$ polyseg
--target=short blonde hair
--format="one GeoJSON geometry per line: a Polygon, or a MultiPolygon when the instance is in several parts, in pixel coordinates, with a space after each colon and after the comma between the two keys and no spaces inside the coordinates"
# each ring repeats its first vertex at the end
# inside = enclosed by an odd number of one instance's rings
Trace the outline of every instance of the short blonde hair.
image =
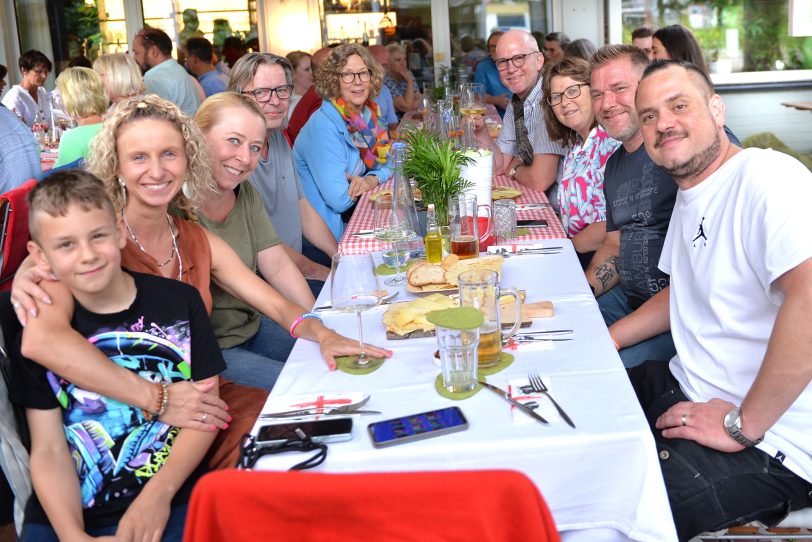
{"type": "Polygon", "coordinates": [[[58,77],[56,81],[66,112],[74,118],[81,119],[105,113],[108,107],[108,98],[99,75],[91,69],[82,67],[66,68],[58,77]]]}
{"type": "Polygon", "coordinates": [[[203,102],[198,109],[195,116],[195,121],[204,134],[208,133],[215,124],[220,120],[221,112],[225,109],[233,107],[242,107],[252,113],[262,122],[263,130],[265,129],[266,119],[263,112],[255,101],[247,96],[239,94],[235,92],[226,91],[212,95],[203,102]]]}
{"type": "Polygon", "coordinates": [[[127,98],[144,94],[144,86],[142,74],[137,64],[129,55],[122,53],[115,53],[102,56],[93,63],[93,68],[101,77],[106,89],[107,93],[111,100],[115,98],[127,98]]]}
{"type": "MultiPolygon", "coordinates": [[[[102,181],[117,211],[124,209],[125,200],[118,182],[119,161],[117,143],[120,129],[128,123],[143,120],[156,120],[168,122],[178,130],[184,138],[187,163],[187,175],[184,190],[179,190],[168,206],[170,211],[185,219],[196,221],[196,209],[216,188],[210,164],[206,142],[201,130],[193,120],[181,112],[176,105],[156,95],[149,95],[139,98],[132,98],[120,103],[106,121],[98,135],[93,139],[87,165],[87,169],[102,181]]],[[[150,134],[143,134],[147,139],[150,134]]]]}
{"type": "Polygon", "coordinates": [[[379,93],[383,83],[384,73],[382,68],[365,47],[354,44],[345,44],[336,48],[320,66],[315,81],[315,87],[317,92],[322,99],[328,100],[340,97],[340,71],[345,67],[350,56],[357,55],[361,57],[371,74],[369,100],[374,99],[379,93]]]}

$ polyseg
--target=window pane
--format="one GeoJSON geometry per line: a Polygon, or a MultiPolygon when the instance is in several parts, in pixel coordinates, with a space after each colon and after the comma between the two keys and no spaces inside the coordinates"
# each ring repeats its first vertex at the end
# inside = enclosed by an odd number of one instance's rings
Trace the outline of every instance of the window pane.
{"type": "Polygon", "coordinates": [[[664,3],[660,0],[623,0],[623,18],[624,42],[631,43],[630,33],[638,26],[647,24],[659,27],[674,24],[681,24],[691,29],[701,46],[711,72],[716,73],[812,69],[812,38],[793,38],[788,36],[787,0],[693,0],[689,5],[678,2],[664,3]]]}

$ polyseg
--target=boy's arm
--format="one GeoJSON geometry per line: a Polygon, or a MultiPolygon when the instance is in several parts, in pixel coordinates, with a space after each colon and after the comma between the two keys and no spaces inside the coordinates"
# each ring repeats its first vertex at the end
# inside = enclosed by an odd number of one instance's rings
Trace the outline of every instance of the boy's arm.
{"type": "MultiPolygon", "coordinates": [[[[176,493],[201,461],[215,438],[215,433],[182,428],[176,439],[166,462],[150,480],[129,507],[119,523],[116,537],[126,540],[160,540],[170,513],[170,504],[176,493]]],[[[213,381],[212,393],[219,393],[216,376],[201,382],[213,381]]]]}
{"type": "Polygon", "coordinates": [[[91,539],[84,533],[81,493],[77,474],[65,438],[60,409],[39,410],[28,408],[26,412],[31,438],[30,467],[33,485],[40,502],[49,520],[60,540],[80,540],[91,539]]]}
{"type": "MultiPolygon", "coordinates": [[[[131,371],[117,365],[72,328],[73,299],[68,289],[58,282],[44,281],[39,284],[52,300],[51,304],[40,303],[37,317],[29,319],[24,329],[21,349],[24,356],[67,378],[79,386],[125,403],[151,412],[156,408],[159,394],[156,386],[131,371]]],[[[226,404],[216,395],[212,395],[202,383],[178,382],[169,387],[169,406],[161,420],[171,425],[211,431],[226,427],[230,417],[226,411],[226,404]],[[210,413],[206,424],[197,421],[202,410],[210,413]]]]}

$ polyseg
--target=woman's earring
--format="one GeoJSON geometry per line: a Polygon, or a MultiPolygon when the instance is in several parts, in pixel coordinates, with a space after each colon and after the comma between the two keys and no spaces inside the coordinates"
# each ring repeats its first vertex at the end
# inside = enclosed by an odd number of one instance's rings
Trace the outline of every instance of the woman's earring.
{"type": "Polygon", "coordinates": [[[187,179],[185,179],[182,185],[182,191],[184,195],[187,199],[191,199],[191,190],[189,186],[189,182],[187,177],[187,179]]]}
{"type": "Polygon", "coordinates": [[[121,195],[123,204],[126,205],[127,198],[127,194],[126,187],[124,180],[120,177],[118,177],[118,183],[120,187],[121,195]]]}

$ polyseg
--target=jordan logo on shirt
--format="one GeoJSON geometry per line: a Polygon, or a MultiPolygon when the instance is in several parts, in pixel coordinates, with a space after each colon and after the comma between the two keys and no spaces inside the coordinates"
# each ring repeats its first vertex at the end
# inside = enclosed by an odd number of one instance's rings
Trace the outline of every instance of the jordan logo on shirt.
{"type": "Polygon", "coordinates": [[[702,246],[707,246],[707,237],[706,237],[703,225],[705,216],[702,219],[699,224],[696,236],[692,239],[692,246],[695,247],[697,246],[697,241],[702,239],[702,246]]]}

